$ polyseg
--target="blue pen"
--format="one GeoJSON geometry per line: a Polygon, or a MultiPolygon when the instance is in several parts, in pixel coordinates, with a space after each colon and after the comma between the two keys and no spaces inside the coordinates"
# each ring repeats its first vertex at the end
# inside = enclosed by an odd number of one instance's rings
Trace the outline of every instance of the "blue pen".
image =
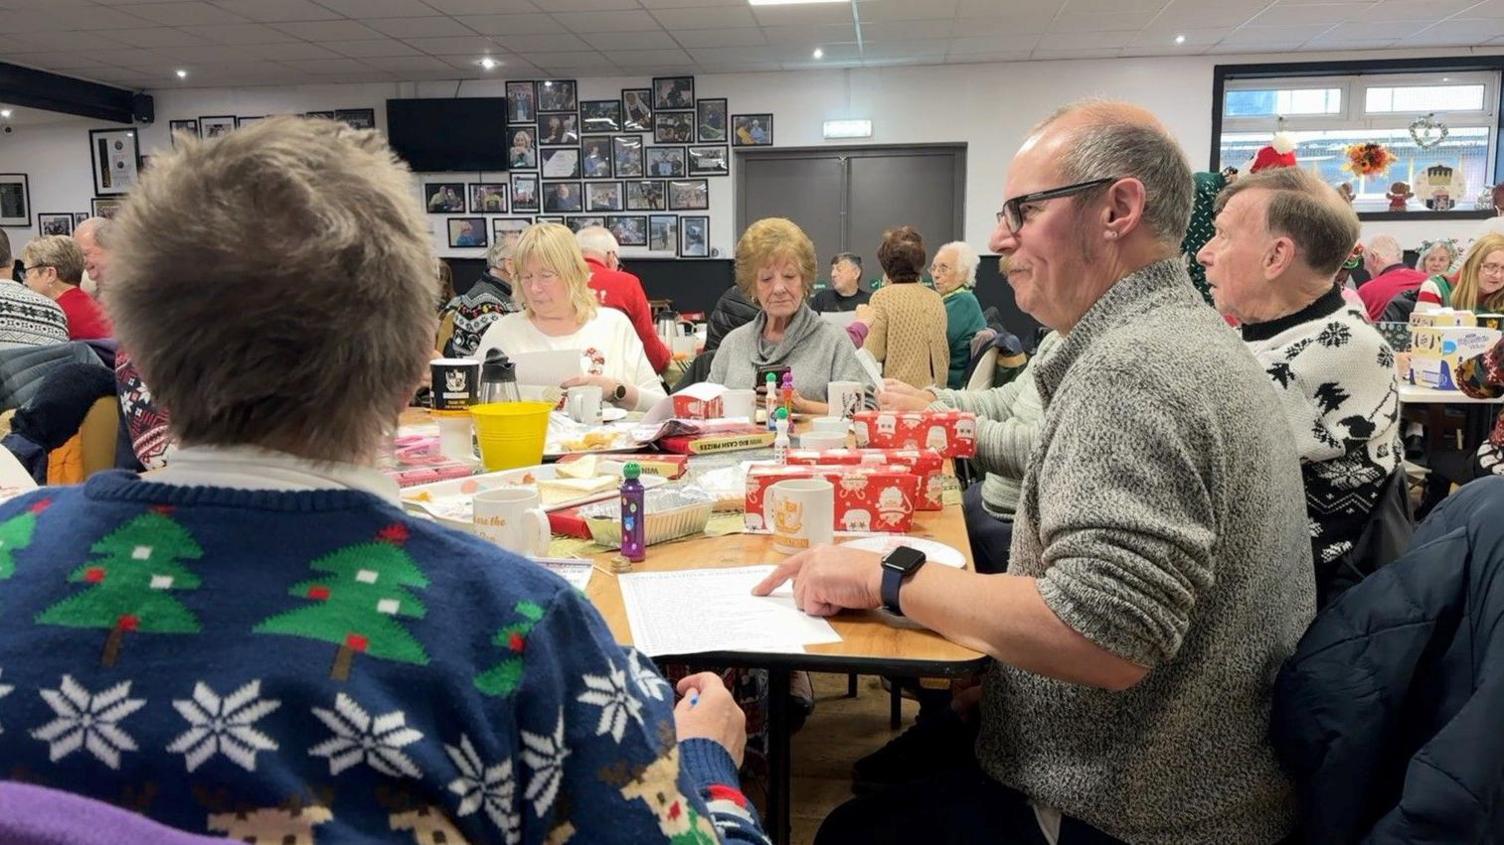
{"type": "Polygon", "coordinates": [[[698,705],[699,697],[698,692],[692,689],[688,695],[690,707],[693,708],[698,705]]]}

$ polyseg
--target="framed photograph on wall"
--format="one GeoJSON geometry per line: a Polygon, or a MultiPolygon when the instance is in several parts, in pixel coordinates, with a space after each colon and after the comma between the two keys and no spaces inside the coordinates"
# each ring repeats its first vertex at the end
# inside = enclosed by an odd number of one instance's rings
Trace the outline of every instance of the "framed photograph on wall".
{"type": "Polygon", "coordinates": [[[31,216],[29,192],[29,180],[27,174],[0,174],[0,226],[11,227],[31,227],[31,216]]]}
{"type": "Polygon", "coordinates": [[[364,109],[338,109],[334,111],[335,119],[344,122],[351,127],[357,129],[374,129],[376,125],[374,109],[368,108],[364,109]]]}
{"type": "Polygon", "coordinates": [[[653,110],[691,109],[695,108],[694,91],[694,79],[691,75],[677,77],[656,77],[652,79],[653,110]]]}
{"type": "Polygon", "coordinates": [[[598,182],[586,184],[586,196],[585,211],[623,211],[622,187],[620,182],[598,182]]]}
{"type": "Polygon", "coordinates": [[[596,226],[604,227],[606,222],[606,218],[602,216],[573,216],[566,219],[566,224],[571,231],[576,233],[585,227],[596,226]]]}
{"type": "Polygon", "coordinates": [[[773,146],[773,114],[748,114],[746,115],[736,115],[732,117],[733,136],[732,141],[733,146],[773,146]]]}
{"type": "Polygon", "coordinates": [[[489,243],[488,239],[486,219],[482,217],[460,217],[447,219],[448,237],[448,243],[451,248],[480,248],[487,247],[489,243]]]}
{"type": "MultiPolygon", "coordinates": [[[[124,203],[124,199],[102,198],[92,198],[91,202],[92,216],[110,219],[116,215],[124,203]]],[[[3,177],[0,177],[0,188],[3,188],[3,177]]]]}
{"type": "Polygon", "coordinates": [[[492,219],[493,237],[497,243],[507,236],[519,234],[533,223],[532,218],[528,217],[499,217],[492,219]]]}
{"type": "Polygon", "coordinates": [[[723,98],[717,99],[702,99],[697,101],[696,106],[698,141],[702,143],[725,143],[727,139],[727,100],[723,98]]]}
{"type": "Polygon", "coordinates": [[[508,109],[507,123],[512,124],[521,124],[535,122],[537,111],[536,90],[534,81],[519,81],[517,82],[507,82],[505,86],[508,109]]]}
{"type": "Polygon", "coordinates": [[[583,153],[581,166],[584,179],[608,179],[613,177],[612,157],[613,158],[612,140],[610,136],[583,136],[581,143],[583,153]]]}
{"type": "Polygon", "coordinates": [[[592,100],[580,102],[581,124],[585,133],[609,133],[622,131],[622,104],[620,100],[592,100]]]}
{"type": "Polygon", "coordinates": [[[539,210],[539,176],[535,173],[512,173],[510,177],[512,211],[516,213],[525,212],[535,212],[539,210]]]}
{"type": "Polygon", "coordinates": [[[75,212],[72,214],[74,221],[75,230],[79,224],[81,224],[92,216],[90,212],[75,212]]]}
{"type": "Polygon", "coordinates": [[[722,176],[729,175],[729,147],[719,145],[717,146],[691,146],[687,148],[687,154],[688,176],[722,176]]]}
{"type": "Polygon", "coordinates": [[[579,141],[578,118],[573,114],[547,114],[540,116],[539,132],[542,134],[538,142],[543,146],[577,145],[579,141]]]}
{"type": "Polygon", "coordinates": [[[89,130],[89,136],[94,182],[95,196],[121,196],[129,193],[136,186],[139,176],[140,161],[136,130],[132,129],[89,130]]]}
{"type": "Polygon", "coordinates": [[[650,252],[677,255],[679,243],[679,217],[675,215],[649,215],[649,227],[648,248],[650,252]]]}
{"type": "Polygon", "coordinates": [[[237,117],[237,128],[246,127],[266,120],[265,116],[244,116],[240,117],[237,117]]]}
{"type": "Polygon", "coordinates": [[[629,132],[648,132],[652,130],[652,90],[647,88],[622,90],[623,118],[623,130],[629,132]]]}
{"type": "Polygon", "coordinates": [[[679,144],[692,143],[695,136],[694,129],[695,113],[691,111],[672,112],[658,111],[653,116],[654,130],[654,142],[658,144],[679,144]]]}
{"type": "Polygon", "coordinates": [[[423,184],[424,207],[430,213],[464,213],[466,209],[464,183],[436,182],[423,184]]]}
{"type": "Polygon", "coordinates": [[[647,175],[653,177],[683,178],[686,174],[686,156],[684,147],[647,147],[646,152],[647,175]]]}
{"type": "Polygon", "coordinates": [[[576,93],[576,82],[572,80],[545,80],[537,84],[538,100],[538,109],[539,113],[556,112],[575,112],[578,108],[576,93]]]}
{"type": "Polygon", "coordinates": [[[560,225],[565,225],[565,218],[562,216],[535,216],[534,221],[536,224],[549,223],[560,225]]]}
{"type": "Polygon", "coordinates": [[[708,216],[682,216],[680,220],[680,256],[685,257],[708,257],[709,253],[708,238],[708,216]]]}
{"type": "Polygon", "coordinates": [[[581,183],[577,182],[557,182],[544,185],[543,209],[547,212],[557,214],[581,212],[583,206],[581,183]]]}
{"type": "Polygon", "coordinates": [[[541,151],[542,177],[549,179],[577,179],[581,177],[580,160],[580,149],[576,147],[565,147],[561,148],[546,148],[541,151]]]}
{"type": "Polygon", "coordinates": [[[640,178],[644,174],[643,146],[642,137],[633,135],[621,135],[612,137],[612,154],[614,166],[613,171],[616,178],[640,178]]]}
{"type": "Polygon", "coordinates": [[[666,211],[667,207],[666,183],[661,180],[639,180],[626,182],[624,186],[624,201],[625,211],[666,211]]]}
{"type": "Polygon", "coordinates": [[[229,133],[236,128],[236,116],[201,116],[198,120],[201,138],[212,139],[229,133]]]}
{"type": "Polygon", "coordinates": [[[313,111],[305,112],[304,116],[308,118],[319,119],[327,119],[331,120],[335,119],[335,112],[332,110],[325,110],[323,111],[313,111]]]}
{"type": "Polygon", "coordinates": [[[607,216],[607,226],[621,247],[646,247],[648,243],[647,236],[647,220],[645,216],[636,215],[626,216],[613,216],[607,216]]]}
{"type": "Polygon", "coordinates": [[[175,149],[176,143],[176,138],[179,132],[185,133],[192,137],[200,137],[199,126],[199,121],[195,119],[169,120],[169,129],[172,145],[175,149]]]}
{"type": "Polygon", "coordinates": [[[535,126],[526,125],[511,127],[512,138],[509,153],[509,166],[513,169],[534,169],[538,168],[537,147],[537,130],[535,126]]]}
{"type": "Polygon", "coordinates": [[[72,234],[75,225],[73,215],[69,213],[38,213],[37,217],[39,233],[43,236],[55,235],[68,236],[72,234]]]}
{"type": "Polygon", "coordinates": [[[507,196],[509,186],[505,183],[469,183],[469,214],[490,214],[507,213],[508,209],[507,196]]]}
{"type": "Polygon", "coordinates": [[[670,210],[678,211],[695,210],[708,210],[708,181],[704,179],[669,181],[668,186],[668,206],[670,210]]]}

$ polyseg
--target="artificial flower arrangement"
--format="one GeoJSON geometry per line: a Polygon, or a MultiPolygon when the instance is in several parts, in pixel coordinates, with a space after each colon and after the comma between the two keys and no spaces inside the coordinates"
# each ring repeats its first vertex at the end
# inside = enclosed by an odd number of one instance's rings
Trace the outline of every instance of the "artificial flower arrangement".
{"type": "Polygon", "coordinates": [[[1369,142],[1346,146],[1346,155],[1349,161],[1343,168],[1361,176],[1370,176],[1383,174],[1398,157],[1381,144],[1369,142]]]}

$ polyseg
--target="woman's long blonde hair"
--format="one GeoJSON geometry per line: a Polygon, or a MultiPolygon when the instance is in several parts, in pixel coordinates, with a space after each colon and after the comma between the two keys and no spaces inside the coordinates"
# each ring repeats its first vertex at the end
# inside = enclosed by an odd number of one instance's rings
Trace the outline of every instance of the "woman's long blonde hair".
{"type": "Polygon", "coordinates": [[[1504,312],[1504,287],[1490,295],[1485,301],[1479,302],[1481,267],[1488,255],[1495,251],[1504,250],[1504,234],[1488,233],[1473,243],[1468,252],[1458,276],[1458,280],[1452,291],[1449,304],[1451,308],[1465,310],[1484,310],[1488,312],[1504,312]]]}
{"type": "Polygon", "coordinates": [[[514,290],[527,313],[532,313],[526,294],[527,287],[521,280],[523,269],[530,261],[536,260],[546,268],[556,273],[566,284],[578,318],[582,324],[594,318],[597,312],[597,300],[588,285],[590,272],[572,232],[563,225],[545,222],[532,225],[524,230],[513,249],[511,259],[515,268],[514,290]]]}

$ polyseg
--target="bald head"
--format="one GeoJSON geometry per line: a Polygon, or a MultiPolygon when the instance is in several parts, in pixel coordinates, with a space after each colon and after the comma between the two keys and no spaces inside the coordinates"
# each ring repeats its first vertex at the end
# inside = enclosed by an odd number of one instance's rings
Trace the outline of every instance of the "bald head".
{"type": "Polygon", "coordinates": [[[90,217],[75,227],[72,237],[84,254],[86,272],[96,287],[102,289],[106,283],[107,267],[107,245],[112,224],[108,219],[97,217],[90,217]]]}

